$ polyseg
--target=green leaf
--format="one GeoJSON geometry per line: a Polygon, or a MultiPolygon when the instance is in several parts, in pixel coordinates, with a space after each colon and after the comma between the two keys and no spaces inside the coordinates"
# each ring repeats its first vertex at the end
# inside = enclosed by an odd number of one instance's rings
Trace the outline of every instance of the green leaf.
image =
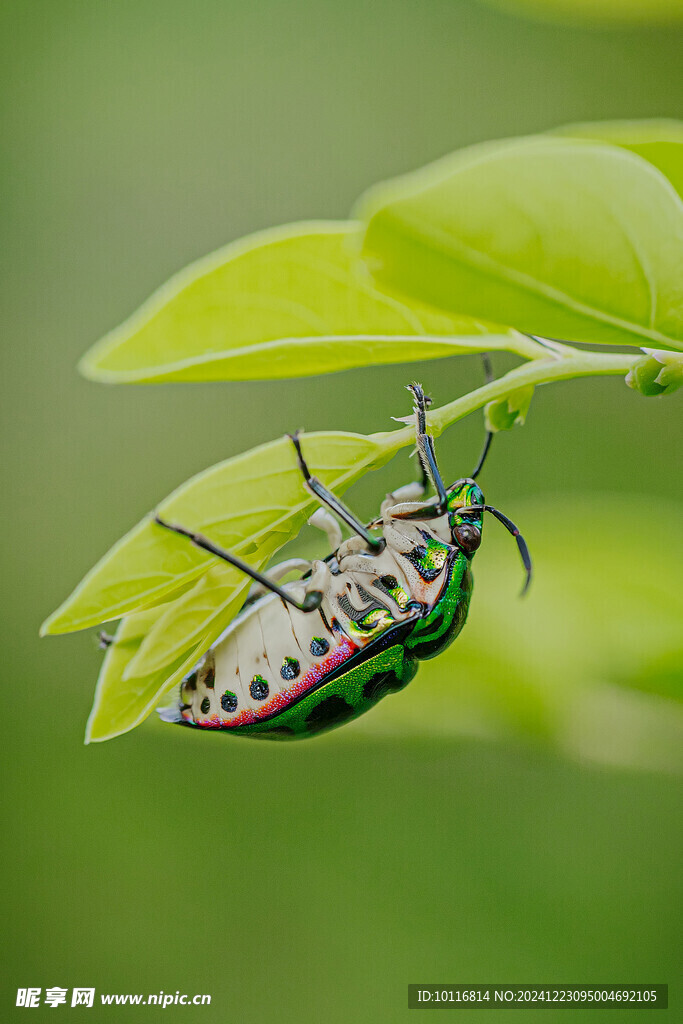
{"type": "Polygon", "coordinates": [[[81,359],[80,370],[88,378],[105,383],[277,379],[324,374],[353,367],[439,358],[456,354],[516,346],[513,332],[479,321],[430,309],[419,302],[402,303],[376,290],[357,256],[361,236],[358,225],[344,222],[301,223],[260,233],[230,245],[185,269],[164,286],[129,320],[98,343],[81,359]]]}
{"type": "Polygon", "coordinates": [[[535,389],[531,386],[525,386],[509,393],[505,398],[488,403],[485,407],[485,424],[486,430],[494,433],[503,430],[510,430],[513,426],[524,424],[535,389]]]}
{"type": "Polygon", "coordinates": [[[683,196],[683,122],[672,119],[658,120],[623,120],[604,122],[591,122],[572,124],[555,129],[553,134],[569,137],[588,139],[610,143],[631,151],[644,158],[664,174],[679,194],[683,196]]]}
{"type": "MultiPolygon", "coordinates": [[[[297,533],[318,504],[305,488],[290,438],[281,438],[221,463],[193,477],[158,506],[163,518],[209,535],[214,542],[253,563],[269,558],[292,536],[297,533]]],[[[217,560],[155,523],[149,515],[111,549],[42,627],[41,635],[70,632],[115,619],[148,606],[202,576],[217,560]]],[[[368,471],[384,464],[409,439],[400,432],[368,436],[337,432],[324,432],[302,435],[302,446],[312,472],[339,494],[368,471]]]]}
{"type": "MultiPolygon", "coordinates": [[[[202,641],[202,637],[209,634],[215,638],[223,631],[242,606],[252,581],[238,570],[227,565],[217,564],[202,576],[191,591],[173,603],[148,632],[138,650],[125,670],[124,679],[145,675],[159,671],[202,641]]],[[[262,558],[252,563],[256,569],[262,569],[268,559],[262,558]]]]}
{"type": "Polygon", "coordinates": [[[165,612],[166,605],[126,617],[120,624],[114,641],[105,654],[97,685],[94,703],[86,728],[86,743],[106,740],[125,733],[142,722],[155,707],[165,692],[182,679],[201,655],[199,647],[194,648],[163,669],[145,676],[124,681],[124,673],[146,634],[165,612]]]}
{"type": "Polygon", "coordinates": [[[396,182],[376,187],[361,203],[360,213],[368,222],[363,254],[382,286],[429,303],[476,317],[484,315],[534,335],[588,342],[637,345],[656,344],[657,348],[683,349],[683,203],[664,176],[640,156],[613,145],[545,136],[475,146],[396,182]]]}

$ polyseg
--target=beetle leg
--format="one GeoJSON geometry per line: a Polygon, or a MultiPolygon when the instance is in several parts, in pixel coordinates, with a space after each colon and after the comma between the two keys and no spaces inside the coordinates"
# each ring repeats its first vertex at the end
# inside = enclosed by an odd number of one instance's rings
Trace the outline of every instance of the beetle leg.
{"type": "Polygon", "coordinates": [[[295,599],[292,595],[266,576],[229,552],[215,544],[203,535],[194,532],[180,525],[167,523],[157,514],[154,519],[158,525],[187,538],[197,547],[232,565],[244,573],[266,589],[276,594],[283,600],[302,611],[312,611],[317,609],[323,601],[323,590],[315,589],[313,577],[307,582],[304,598],[301,602],[295,599]]]}
{"type": "Polygon", "coordinates": [[[330,512],[321,507],[315,511],[308,521],[308,524],[322,530],[327,536],[331,551],[334,552],[339,548],[343,540],[341,528],[330,512]]]}
{"type": "Polygon", "coordinates": [[[390,506],[405,502],[412,502],[419,501],[424,495],[427,489],[427,484],[422,480],[418,480],[402,486],[397,489],[387,496],[386,502],[390,506]]]}
{"type": "MultiPolygon", "coordinates": [[[[487,431],[483,448],[476,466],[470,476],[470,479],[476,479],[480,472],[483,466],[489,451],[493,437],[493,431],[487,431]]],[[[485,381],[488,384],[494,380],[494,375],[490,358],[488,353],[482,353],[482,360],[484,369],[485,381]]]]}
{"type": "Polygon", "coordinates": [[[378,552],[385,548],[383,539],[373,537],[369,531],[340,500],[331,492],[315,477],[311,475],[302,453],[301,446],[297,432],[289,435],[295,448],[298,461],[306,486],[321,502],[329,508],[341,519],[358,535],[363,538],[366,543],[373,551],[378,552]]]}
{"type": "MultiPolygon", "coordinates": [[[[265,576],[271,581],[279,581],[289,573],[294,571],[302,573],[310,572],[312,563],[308,560],[299,558],[291,558],[277,564],[266,571],[265,576]]],[[[250,601],[267,593],[266,587],[259,583],[255,583],[250,589],[246,600],[250,601]]]]}
{"type": "Polygon", "coordinates": [[[406,387],[413,394],[416,431],[416,444],[423,475],[423,481],[431,480],[438,494],[438,508],[443,511],[447,504],[447,494],[436,461],[433,438],[427,433],[426,412],[430,402],[425,396],[421,385],[414,383],[406,387]]]}

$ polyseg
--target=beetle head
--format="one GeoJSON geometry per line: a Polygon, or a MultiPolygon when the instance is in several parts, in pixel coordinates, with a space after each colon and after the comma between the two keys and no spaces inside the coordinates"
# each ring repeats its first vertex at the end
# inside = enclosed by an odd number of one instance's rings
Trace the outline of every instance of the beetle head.
{"type": "Polygon", "coordinates": [[[443,511],[434,500],[426,502],[404,502],[385,508],[385,522],[390,521],[403,532],[407,532],[402,525],[410,523],[413,528],[418,529],[422,526],[443,543],[456,546],[468,555],[472,555],[480,545],[484,501],[484,495],[475,481],[468,477],[457,481],[447,490],[447,505],[443,511]]]}
{"type": "Polygon", "coordinates": [[[472,478],[465,478],[455,482],[447,491],[448,497],[447,507],[448,511],[448,522],[453,542],[459,546],[466,554],[473,554],[480,545],[483,515],[483,507],[485,503],[485,498],[480,488],[472,478]],[[461,513],[461,509],[472,508],[473,505],[482,507],[461,513]]]}

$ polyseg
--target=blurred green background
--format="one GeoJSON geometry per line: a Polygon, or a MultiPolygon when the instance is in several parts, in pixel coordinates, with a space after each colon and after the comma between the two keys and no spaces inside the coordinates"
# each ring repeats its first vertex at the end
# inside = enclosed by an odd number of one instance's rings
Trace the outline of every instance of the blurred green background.
{"type": "MultiPolygon", "coordinates": [[[[473,618],[459,644],[363,721],[306,746],[257,745],[148,723],[119,741],[85,748],[81,740],[101,657],[90,634],[38,641],[38,624],[112,543],[173,487],[204,466],[296,427],[382,430],[406,410],[405,379],[420,378],[439,404],[476,385],[482,372],[476,358],[367,370],[296,382],[111,388],[87,384],[74,373],[77,357],[177,269],[241,234],[294,219],[343,217],[364,187],[469,143],[594,118],[681,116],[681,28],[592,29],[535,23],[469,0],[288,1],[198,0],[5,0],[2,5],[3,347],[3,445],[2,532],[5,803],[2,1020],[14,1019],[17,986],[95,986],[103,992],[209,992],[213,1006],[166,1010],[187,1021],[392,1022],[412,1019],[406,1008],[408,982],[669,982],[674,1005],[680,899],[680,715],[672,698],[682,670],[674,616],[680,595],[680,402],[642,399],[617,380],[575,381],[539,391],[526,427],[498,440],[483,478],[487,496],[524,526],[537,561],[537,589],[525,605],[515,600],[520,579],[513,546],[492,527],[478,559],[473,618]]],[[[481,443],[481,421],[475,417],[445,433],[438,450],[447,476],[469,471],[481,443]]],[[[348,495],[364,516],[412,472],[405,455],[348,495]]],[[[98,1009],[91,1019],[151,1020],[161,1011],[98,1009]]]]}

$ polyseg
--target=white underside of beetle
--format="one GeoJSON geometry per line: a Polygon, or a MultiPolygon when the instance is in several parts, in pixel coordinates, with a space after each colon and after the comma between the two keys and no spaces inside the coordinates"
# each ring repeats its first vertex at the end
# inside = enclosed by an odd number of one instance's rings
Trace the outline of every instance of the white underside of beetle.
{"type": "MultiPolygon", "coordinates": [[[[180,709],[164,715],[193,724],[219,728],[248,724],[276,714],[315,686],[317,682],[394,625],[416,617],[418,604],[431,605],[437,598],[443,583],[442,575],[427,583],[405,556],[424,541],[425,524],[393,519],[393,512],[410,509],[410,504],[383,505],[383,530],[386,546],[379,554],[370,553],[362,539],[355,536],[341,544],[329,562],[317,560],[311,563],[311,574],[323,579],[323,600],[319,610],[302,612],[271,593],[248,606],[227,628],[182,685],[180,709]]],[[[429,522],[429,533],[439,541],[451,540],[446,517],[429,522]]],[[[304,584],[297,582],[284,584],[295,596],[303,596],[304,584]]]]}

